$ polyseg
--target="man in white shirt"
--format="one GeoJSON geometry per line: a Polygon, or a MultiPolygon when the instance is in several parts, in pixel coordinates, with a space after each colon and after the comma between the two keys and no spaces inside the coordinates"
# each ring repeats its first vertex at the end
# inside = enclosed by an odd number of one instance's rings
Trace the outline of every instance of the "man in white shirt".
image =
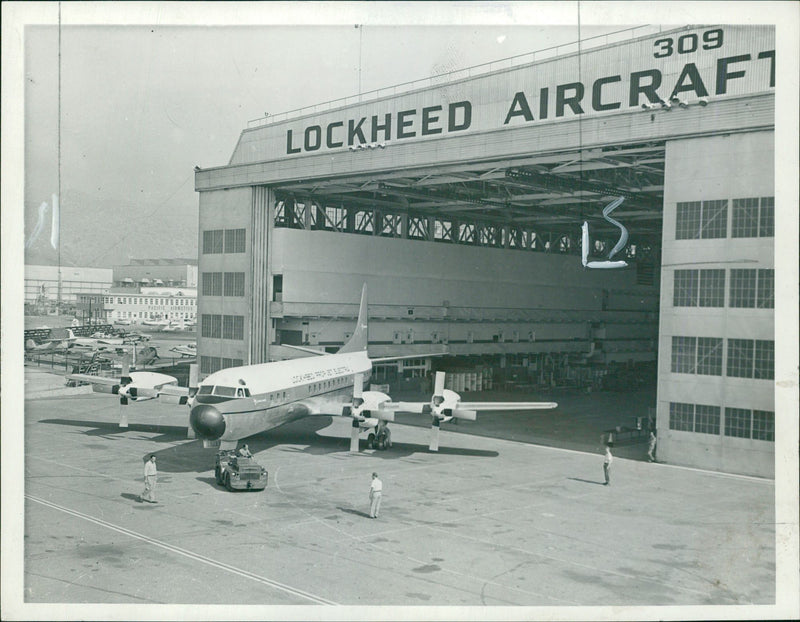
{"type": "Polygon", "coordinates": [[[610,444],[607,444],[605,449],[604,464],[603,463],[605,481],[604,485],[610,485],[610,468],[613,458],[610,448],[610,444]]]}
{"type": "Polygon", "coordinates": [[[372,472],[372,481],[370,487],[369,497],[371,502],[370,509],[370,518],[378,518],[382,495],[382,483],[378,476],[377,472],[372,472]]]}
{"type": "Polygon", "coordinates": [[[149,460],[145,463],[144,470],[144,480],[145,488],[143,492],[140,496],[140,500],[152,503],[156,503],[155,496],[155,488],[157,484],[157,477],[156,456],[151,453],[149,460]]]}

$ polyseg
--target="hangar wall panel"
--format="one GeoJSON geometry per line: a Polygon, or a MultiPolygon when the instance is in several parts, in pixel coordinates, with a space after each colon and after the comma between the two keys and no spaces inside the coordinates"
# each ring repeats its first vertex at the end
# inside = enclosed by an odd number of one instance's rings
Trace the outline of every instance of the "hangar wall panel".
{"type": "MultiPolygon", "coordinates": [[[[774,196],[774,132],[756,132],[668,142],[666,150],[657,406],[658,455],[667,462],[769,477],[774,477],[774,441],[763,439],[763,422],[756,419],[774,414],[776,437],[780,432],[780,419],[788,413],[775,413],[773,379],[757,378],[759,361],[750,371],[738,370],[736,344],[774,344],[774,304],[762,298],[754,283],[774,270],[774,238],[763,226],[771,212],[769,198],[774,196]],[[677,231],[688,222],[683,216],[679,224],[679,206],[694,202],[717,209],[706,201],[727,201],[724,236],[706,237],[712,226],[695,238],[677,240],[677,231]],[[676,298],[686,294],[676,276],[678,270],[685,276],[692,270],[713,270],[724,277],[724,299],[717,306],[675,305],[676,298]],[[697,354],[698,372],[674,371],[681,355],[673,339],[718,339],[719,348],[706,351],[706,360],[697,354]],[[750,274],[754,304],[749,307],[736,307],[732,301],[733,279],[750,274]],[[753,199],[756,210],[736,226],[752,229],[752,235],[734,234],[734,200],[753,199]],[[671,412],[690,407],[694,407],[694,415],[671,412]],[[712,414],[698,417],[697,404],[712,414]],[[736,368],[735,374],[749,374],[749,378],[732,375],[730,365],[736,368]]],[[[702,215],[697,225],[704,225],[702,215]]]]}
{"type": "Polygon", "coordinates": [[[198,280],[198,351],[202,353],[212,352],[215,357],[231,359],[244,362],[248,361],[248,352],[245,345],[249,340],[249,324],[243,320],[244,340],[203,337],[203,316],[220,316],[220,327],[224,316],[245,318],[249,316],[248,296],[224,296],[203,294],[204,282],[208,274],[243,273],[245,292],[251,290],[250,256],[252,252],[251,229],[252,189],[245,187],[201,193],[199,201],[198,280]],[[224,252],[225,231],[244,230],[245,247],[243,252],[224,252]],[[223,247],[211,249],[205,246],[204,236],[211,231],[221,233],[223,247]],[[207,252],[212,250],[221,252],[207,252]]]}

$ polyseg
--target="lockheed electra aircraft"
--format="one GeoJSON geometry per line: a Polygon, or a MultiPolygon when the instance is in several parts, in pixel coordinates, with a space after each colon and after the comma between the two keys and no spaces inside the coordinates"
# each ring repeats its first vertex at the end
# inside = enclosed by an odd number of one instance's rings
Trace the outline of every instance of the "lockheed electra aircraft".
{"type": "MultiPolygon", "coordinates": [[[[462,402],[458,394],[444,388],[445,374],[437,371],[433,396],[430,402],[394,402],[383,392],[363,390],[364,383],[369,379],[373,363],[406,358],[420,358],[419,354],[405,357],[369,358],[367,350],[368,322],[366,283],[363,289],[356,328],[351,337],[336,354],[326,354],[309,348],[295,347],[317,356],[223,369],[208,376],[198,385],[196,393],[188,399],[190,407],[190,425],[196,437],[204,441],[204,446],[235,450],[239,440],[304,417],[319,415],[351,417],[352,423],[350,451],[359,452],[359,433],[367,431],[369,444],[381,449],[391,446],[391,437],[387,424],[393,420],[397,412],[419,413],[431,417],[430,451],[438,451],[439,425],[457,418],[475,420],[478,410],[535,410],[557,408],[555,402],[462,402]]],[[[147,399],[156,395],[168,399],[178,397],[182,402],[193,390],[164,384],[160,378],[158,387],[140,386],[128,382],[120,392],[131,398],[138,394],[147,399]]],[[[67,377],[91,383],[91,376],[67,377]]]]}

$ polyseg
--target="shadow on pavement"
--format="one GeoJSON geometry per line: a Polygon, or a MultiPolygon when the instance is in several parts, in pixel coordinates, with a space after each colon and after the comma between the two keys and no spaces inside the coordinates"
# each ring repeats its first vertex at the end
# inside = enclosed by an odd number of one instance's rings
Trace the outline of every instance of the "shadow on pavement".
{"type": "Polygon", "coordinates": [[[596,481],[570,477],[566,479],[590,484],[603,485],[604,485],[604,482],[596,481]]]}
{"type": "Polygon", "coordinates": [[[337,507],[337,509],[343,512],[357,516],[365,518],[370,518],[369,513],[351,509],[352,508],[337,507]]]}

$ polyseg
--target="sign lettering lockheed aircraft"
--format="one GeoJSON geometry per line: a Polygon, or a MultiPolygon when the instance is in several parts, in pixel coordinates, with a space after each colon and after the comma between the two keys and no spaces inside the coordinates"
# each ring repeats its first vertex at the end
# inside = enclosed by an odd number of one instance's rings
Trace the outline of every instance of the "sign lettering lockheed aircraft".
{"type": "Polygon", "coordinates": [[[727,26],[680,30],[580,53],[580,64],[575,54],[463,80],[454,91],[464,95],[461,101],[449,102],[451,85],[412,92],[252,130],[255,134],[281,128],[285,137],[285,154],[296,154],[389,141],[450,134],[472,130],[486,130],[570,117],[659,105],[671,101],[695,101],[705,98],[767,91],[775,86],[775,50],[772,41],[764,49],[750,49],[759,41],[764,41],[762,29],[771,27],[747,27],[727,26]],[[624,75],[613,71],[618,66],[630,66],[635,69],[624,75]]]}

